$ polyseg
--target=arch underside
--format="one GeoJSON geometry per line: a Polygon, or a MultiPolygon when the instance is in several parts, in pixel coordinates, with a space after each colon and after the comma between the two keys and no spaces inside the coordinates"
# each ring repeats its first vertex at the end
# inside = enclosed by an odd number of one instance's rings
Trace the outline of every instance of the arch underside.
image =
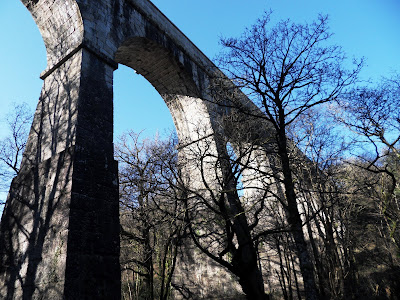
{"type": "Polygon", "coordinates": [[[190,62],[182,63],[176,59],[172,53],[163,46],[147,38],[141,37],[130,38],[120,46],[115,55],[116,62],[123,64],[133,69],[138,73],[145,77],[155,88],[164,100],[169,109],[175,125],[179,139],[181,144],[186,144],[199,139],[213,132],[210,117],[210,107],[207,102],[202,99],[198,87],[194,81],[192,75],[193,71],[190,62]]]}
{"type": "Polygon", "coordinates": [[[199,93],[197,88],[193,81],[187,73],[182,65],[176,62],[165,48],[146,38],[140,37],[131,38],[122,44],[117,51],[115,55],[116,62],[120,63],[132,68],[138,73],[144,76],[155,88],[161,96],[170,95],[177,95],[193,97],[199,97],[199,93]]]}
{"type": "MultiPolygon", "coordinates": [[[[22,175],[15,180],[9,196],[9,228],[2,227],[0,242],[10,236],[20,244],[11,247],[10,261],[15,259],[19,268],[9,281],[16,294],[41,295],[45,298],[62,299],[67,292],[91,296],[86,299],[96,298],[94,290],[112,294],[110,287],[111,280],[114,293],[120,289],[118,282],[118,244],[119,240],[117,170],[113,158],[113,143],[112,73],[117,63],[131,67],[148,80],[163,98],[169,108],[176,127],[183,154],[193,162],[191,177],[194,181],[202,175],[198,173],[195,154],[198,149],[213,152],[214,157],[207,162],[210,166],[210,178],[215,178],[215,161],[222,142],[217,138],[229,132],[216,104],[212,102],[206,87],[210,76],[205,70],[215,67],[172,23],[147,0],[105,0],[101,1],[75,0],[22,0],[35,19],[46,45],[48,58],[48,71],[44,77],[45,82],[27,147],[32,155],[26,157],[22,175]],[[13,221],[14,213],[26,213],[25,232],[20,232],[21,225],[13,221]],[[30,290],[26,291],[24,279],[19,286],[15,284],[17,277],[25,278],[31,273],[30,290]],[[24,256],[28,258],[24,264],[18,262],[16,256],[24,256]],[[47,277],[40,278],[43,273],[53,275],[51,285],[47,277]],[[37,245],[30,244],[36,237],[36,232],[40,233],[37,245]],[[49,288],[56,290],[58,296],[50,297],[49,288]],[[58,252],[62,253],[55,266],[54,258],[58,252]],[[38,220],[48,220],[47,227],[42,226],[38,220]],[[78,266],[86,271],[79,273],[78,266]],[[34,272],[27,269],[35,266],[34,272]]],[[[250,173],[249,178],[257,177],[250,173]]]]}

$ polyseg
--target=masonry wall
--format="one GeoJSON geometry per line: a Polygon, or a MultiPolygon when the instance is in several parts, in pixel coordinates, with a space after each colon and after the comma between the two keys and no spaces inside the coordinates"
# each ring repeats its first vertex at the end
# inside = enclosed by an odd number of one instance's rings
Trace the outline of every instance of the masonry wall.
{"type": "MultiPolygon", "coordinates": [[[[1,268],[0,279],[6,283],[0,290],[0,297],[7,299],[31,298],[40,299],[120,299],[118,192],[117,166],[113,158],[113,128],[112,73],[119,63],[132,67],[144,76],[159,92],[170,108],[181,142],[185,145],[208,136],[214,144],[215,133],[222,133],[218,116],[219,112],[212,103],[207,88],[215,66],[148,0],[23,0],[41,31],[47,50],[48,67],[41,75],[44,82],[22,164],[22,171],[13,182],[1,222],[0,241],[1,268]]],[[[222,288],[233,287],[234,279],[230,273],[212,263],[194,250],[181,252],[179,282],[193,286],[199,297],[209,295],[222,288]],[[194,258],[197,271],[192,272],[194,258]]]]}

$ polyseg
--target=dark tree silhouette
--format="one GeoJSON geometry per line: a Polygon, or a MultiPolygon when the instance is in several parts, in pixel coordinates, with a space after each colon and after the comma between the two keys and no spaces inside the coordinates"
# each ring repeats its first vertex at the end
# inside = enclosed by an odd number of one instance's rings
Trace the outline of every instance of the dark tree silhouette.
{"type": "MultiPolygon", "coordinates": [[[[0,190],[6,192],[7,192],[12,178],[18,175],[23,152],[24,151],[33,115],[27,104],[23,103],[18,105],[14,104],[13,108],[7,115],[5,121],[8,130],[8,134],[4,139],[0,141],[0,190]]],[[[4,205],[5,199],[0,199],[0,205],[4,205]]]]}
{"type": "Polygon", "coordinates": [[[265,120],[270,123],[274,131],[273,136],[276,149],[285,197],[283,204],[287,219],[295,244],[307,299],[318,299],[319,295],[315,279],[312,257],[308,249],[303,230],[303,225],[298,206],[299,196],[295,188],[291,158],[291,154],[294,150],[288,137],[288,129],[297,119],[309,110],[318,106],[325,106],[336,100],[354,83],[361,68],[362,62],[357,63],[353,70],[345,70],[345,56],[340,47],[327,45],[331,36],[328,31],[327,16],[321,16],[311,24],[294,24],[288,20],[279,22],[273,27],[270,23],[270,13],[266,13],[256,24],[246,30],[240,38],[232,38],[222,39],[222,43],[225,48],[218,60],[235,84],[239,86],[262,111],[262,115],[242,107],[237,107],[234,102],[224,99],[222,105],[228,105],[239,110],[245,114],[252,115],[265,120]]]}

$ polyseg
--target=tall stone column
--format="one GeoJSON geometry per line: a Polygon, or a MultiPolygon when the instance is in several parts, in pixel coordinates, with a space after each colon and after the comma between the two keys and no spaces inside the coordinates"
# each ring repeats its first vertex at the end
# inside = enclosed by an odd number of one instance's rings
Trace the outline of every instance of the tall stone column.
{"type": "Polygon", "coordinates": [[[120,299],[119,240],[118,184],[117,165],[113,157],[113,104],[112,77],[116,64],[103,58],[82,45],[72,51],[51,70],[43,76],[44,84],[30,133],[20,172],[12,183],[0,225],[0,299],[120,299]]]}

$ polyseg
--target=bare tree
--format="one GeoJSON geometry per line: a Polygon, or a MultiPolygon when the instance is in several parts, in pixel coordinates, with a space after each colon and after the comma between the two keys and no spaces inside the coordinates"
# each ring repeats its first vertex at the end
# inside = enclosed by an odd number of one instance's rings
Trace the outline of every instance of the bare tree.
{"type": "MultiPolygon", "coordinates": [[[[145,299],[167,299],[172,285],[178,290],[186,291],[191,289],[172,281],[179,245],[184,242],[181,235],[189,235],[197,248],[237,276],[239,282],[249,299],[268,299],[265,294],[257,257],[256,244],[252,238],[244,209],[239,198],[240,189],[232,185],[238,175],[238,169],[226,169],[222,174],[220,164],[227,164],[238,167],[238,163],[227,151],[224,156],[217,156],[210,167],[210,153],[208,149],[212,144],[194,143],[190,148],[192,153],[187,157],[187,152],[179,159],[173,138],[167,141],[140,141],[137,134],[130,132],[117,143],[116,156],[120,163],[121,229],[122,241],[121,248],[122,256],[121,260],[123,271],[134,275],[136,284],[130,290],[136,290],[136,296],[145,299]],[[194,179],[182,174],[181,170],[194,165],[200,171],[203,181],[192,183],[194,179]],[[210,171],[217,176],[213,182],[208,180],[210,171]]],[[[257,224],[258,218],[251,224],[254,228],[257,224]]],[[[236,292],[232,289],[231,295],[236,292]]]]}
{"type": "Polygon", "coordinates": [[[340,121],[356,134],[356,138],[359,142],[362,148],[358,153],[365,153],[357,156],[357,166],[370,172],[376,174],[380,174],[385,177],[388,182],[387,186],[383,194],[381,201],[383,215],[389,232],[393,241],[400,250],[400,235],[397,224],[400,222],[400,208],[398,192],[400,188],[399,185],[399,173],[398,169],[400,157],[399,144],[400,146],[400,113],[398,108],[400,104],[400,74],[395,74],[391,79],[384,78],[378,86],[374,87],[359,87],[349,92],[346,98],[346,102],[342,103],[343,112],[340,121]]]}
{"type": "Polygon", "coordinates": [[[352,159],[351,164],[347,164],[342,167],[344,172],[341,178],[341,186],[348,192],[341,208],[341,225],[343,229],[340,236],[343,241],[343,249],[346,253],[344,257],[346,262],[349,279],[346,283],[352,283],[354,286],[347,286],[348,296],[352,295],[354,298],[377,299],[398,299],[400,289],[399,282],[400,262],[398,258],[398,248],[396,244],[396,229],[392,231],[393,222],[389,227],[386,214],[396,217],[396,212],[393,206],[387,204],[394,199],[390,199],[391,180],[383,173],[370,172],[365,168],[369,165],[365,161],[352,159]]]}
{"type": "Polygon", "coordinates": [[[318,20],[310,24],[295,24],[289,21],[283,21],[272,27],[270,25],[270,13],[266,13],[256,24],[246,30],[240,38],[231,38],[221,40],[225,50],[220,56],[219,61],[232,79],[258,106],[262,114],[237,105],[225,97],[220,104],[237,110],[246,115],[266,120],[273,128],[272,136],[276,147],[277,166],[282,177],[281,181],[284,188],[284,198],[281,202],[294,240],[307,299],[318,299],[319,295],[318,289],[316,284],[312,256],[308,248],[303,229],[303,224],[298,205],[299,195],[296,190],[293,169],[292,153],[298,151],[292,144],[288,136],[289,127],[295,125],[294,122],[312,108],[321,107],[327,107],[330,102],[336,101],[344,91],[355,82],[357,76],[363,62],[356,64],[353,70],[345,70],[345,56],[340,47],[327,45],[331,35],[328,31],[327,16],[319,16],[318,20]]]}
{"type": "Polygon", "coordinates": [[[191,167],[195,170],[189,177],[182,176],[177,187],[182,193],[181,200],[185,207],[185,222],[194,245],[203,253],[236,276],[237,280],[248,299],[270,299],[264,290],[264,282],[259,264],[258,245],[260,237],[272,232],[261,228],[260,221],[264,216],[264,210],[268,192],[266,189],[253,198],[251,204],[246,197],[248,191],[257,188],[241,181],[241,178],[245,172],[252,169],[254,164],[258,164],[256,158],[252,155],[255,145],[248,144],[243,146],[230,144],[222,137],[218,137],[219,151],[212,151],[216,141],[204,139],[200,142],[185,144],[185,141],[181,141],[181,150],[184,154],[180,162],[185,165],[181,168],[191,167]],[[197,172],[198,176],[192,176],[197,172]]]}
{"type": "Polygon", "coordinates": [[[357,241],[357,255],[359,264],[358,268],[371,275],[365,281],[364,288],[368,291],[373,290],[372,286],[377,287],[375,291],[376,295],[389,297],[400,292],[398,286],[400,263],[398,256],[400,252],[400,232],[399,228],[400,220],[399,175],[400,155],[399,151],[400,135],[400,113],[398,108],[400,103],[400,75],[395,73],[392,77],[383,79],[377,86],[373,85],[358,87],[347,93],[345,100],[339,103],[336,118],[353,133],[353,137],[359,145],[353,159],[347,161],[349,173],[348,189],[353,192],[351,199],[357,206],[352,220],[361,219],[364,226],[358,228],[353,222],[354,241],[357,241]],[[373,266],[380,265],[380,271],[376,271],[373,266]]]}
{"type": "Polygon", "coordinates": [[[324,299],[334,299],[351,298],[345,287],[354,285],[347,266],[350,260],[343,250],[349,241],[344,234],[343,228],[348,225],[349,219],[345,219],[342,215],[347,192],[341,184],[340,180],[345,173],[341,167],[354,144],[346,140],[344,131],[338,129],[334,120],[327,111],[315,109],[306,112],[295,121],[294,130],[289,130],[290,140],[303,151],[293,160],[292,169],[296,181],[295,186],[300,200],[299,205],[305,221],[304,223],[310,250],[314,261],[316,281],[319,287],[320,297],[324,299]]]}
{"type": "MultiPolygon", "coordinates": [[[[14,104],[12,110],[7,114],[5,122],[8,130],[8,134],[4,139],[0,141],[0,190],[6,192],[10,185],[11,179],[18,174],[23,152],[25,147],[29,132],[29,129],[32,122],[32,113],[27,104],[23,103],[18,105],[14,104]]],[[[0,205],[4,205],[5,199],[4,201],[0,201],[0,205]]]]}
{"type": "Polygon", "coordinates": [[[119,162],[121,238],[121,266],[123,271],[124,287],[123,294],[126,299],[155,299],[166,300],[171,296],[172,279],[175,268],[180,237],[183,229],[183,217],[180,203],[176,201],[177,197],[174,193],[173,175],[176,171],[177,157],[173,138],[162,141],[158,139],[152,140],[140,140],[140,135],[131,131],[121,137],[116,146],[116,157],[119,162]]]}

